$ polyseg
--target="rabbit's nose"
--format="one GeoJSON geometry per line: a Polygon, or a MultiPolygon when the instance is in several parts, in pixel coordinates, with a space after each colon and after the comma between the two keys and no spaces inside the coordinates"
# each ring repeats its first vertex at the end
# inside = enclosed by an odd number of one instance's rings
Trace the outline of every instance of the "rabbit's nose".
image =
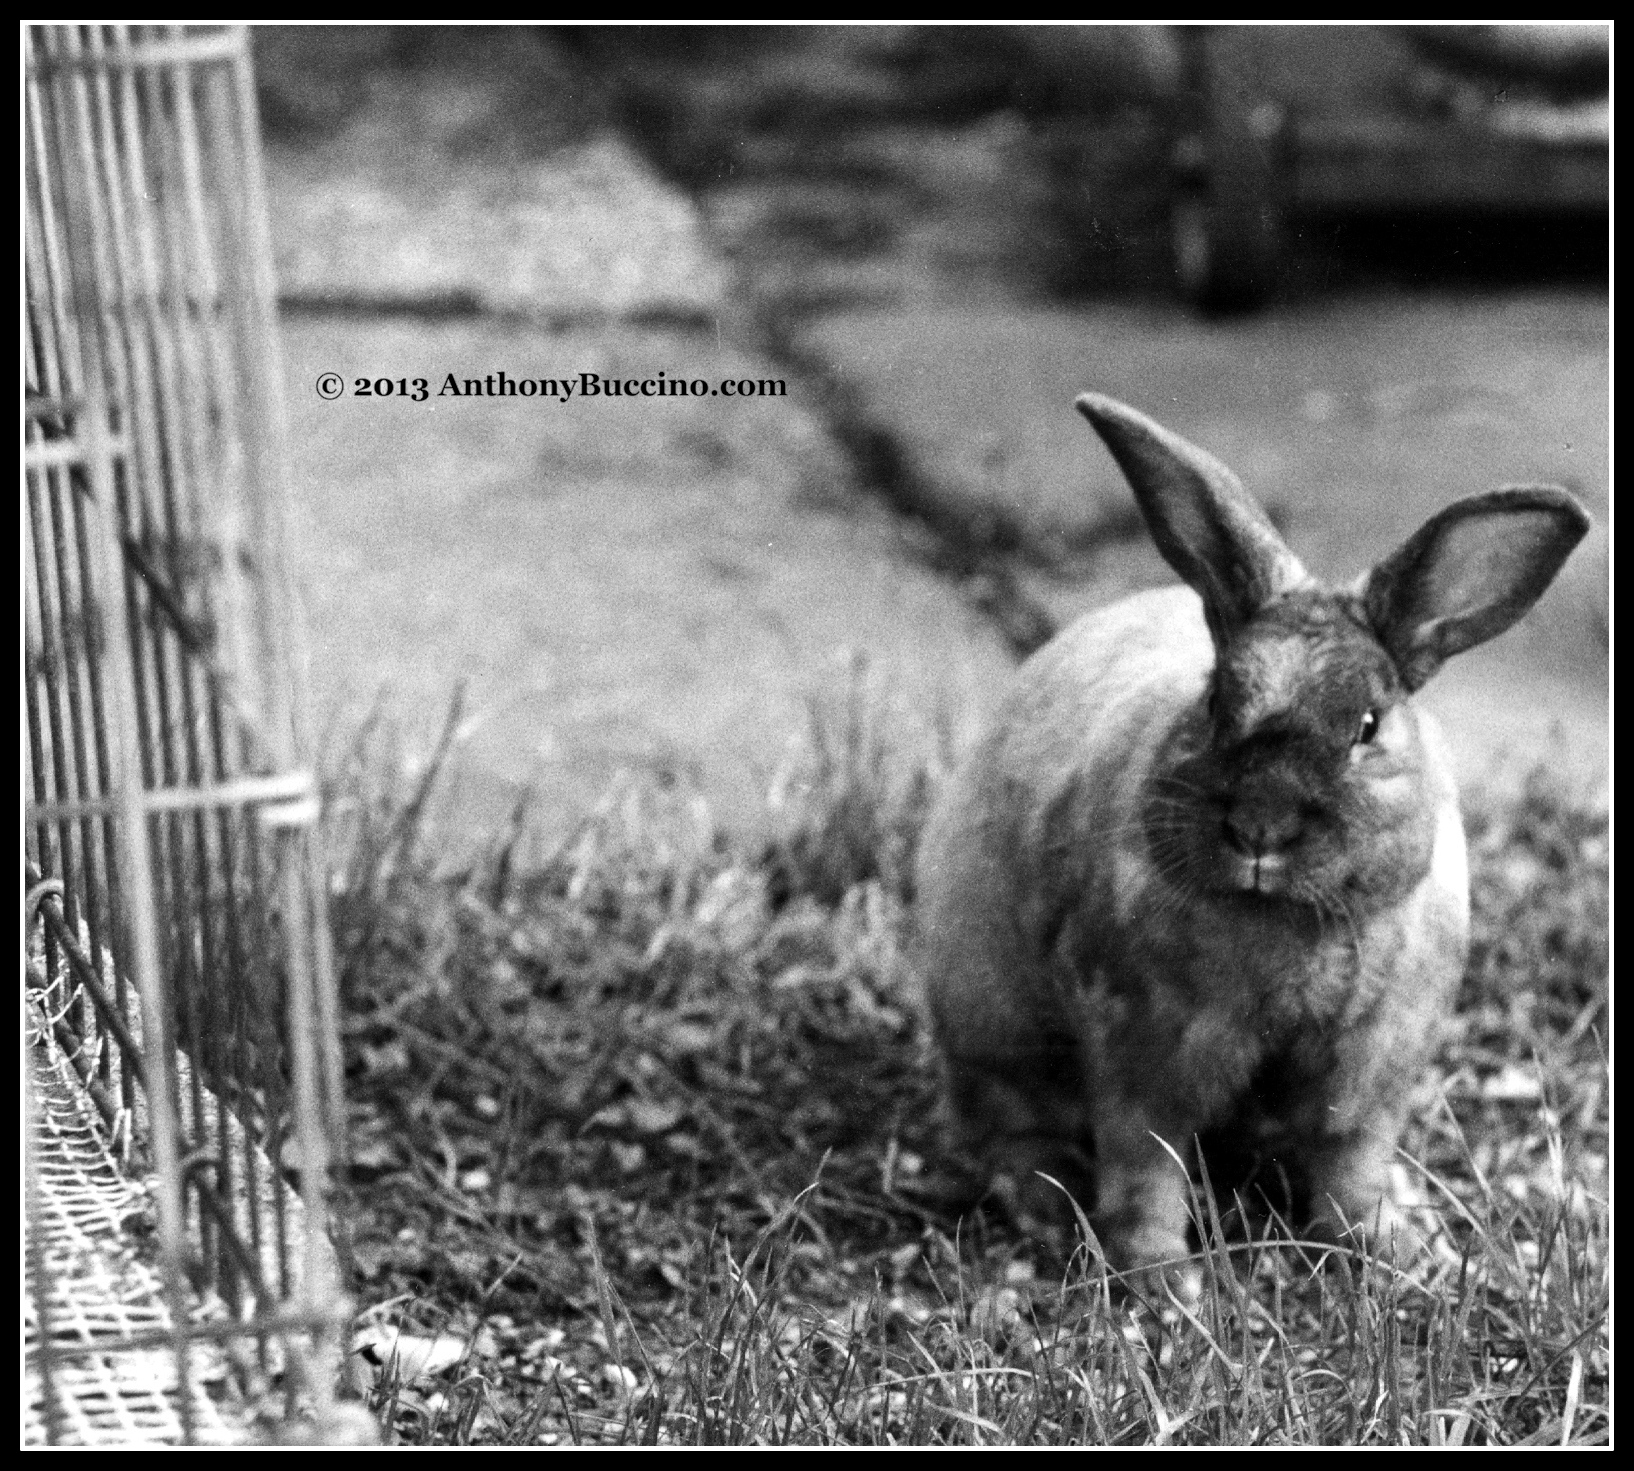
{"type": "Polygon", "coordinates": [[[1260,806],[1239,805],[1227,813],[1223,825],[1223,837],[1229,847],[1245,856],[1259,857],[1280,852],[1292,844],[1300,832],[1302,821],[1299,811],[1293,807],[1270,809],[1260,806]]]}

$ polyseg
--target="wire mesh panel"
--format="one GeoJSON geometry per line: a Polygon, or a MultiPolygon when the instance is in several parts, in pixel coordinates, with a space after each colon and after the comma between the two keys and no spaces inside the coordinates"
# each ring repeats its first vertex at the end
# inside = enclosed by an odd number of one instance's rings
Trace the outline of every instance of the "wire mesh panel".
{"type": "Polygon", "coordinates": [[[218,1438],[199,1392],[199,1343],[231,1344],[248,1371],[325,1410],[323,1347],[344,1315],[329,1239],[328,1189],[343,1124],[331,972],[314,833],[317,805],[307,746],[303,664],[284,524],[283,424],[262,171],[246,36],[240,28],[32,27],[25,33],[26,373],[24,522],[27,734],[25,1059],[32,1084],[29,1379],[42,1436],[81,1440],[89,1421],[73,1404],[74,1385],[117,1383],[120,1368],[169,1352],[176,1361],[161,1397],[174,1407],[173,1439],[218,1438]],[[70,1307],[66,1279],[85,1274],[86,1248],[49,1224],[63,1205],[62,1079],[75,1082],[111,1160],[145,1182],[159,1301],[147,1326],[70,1307]]]}

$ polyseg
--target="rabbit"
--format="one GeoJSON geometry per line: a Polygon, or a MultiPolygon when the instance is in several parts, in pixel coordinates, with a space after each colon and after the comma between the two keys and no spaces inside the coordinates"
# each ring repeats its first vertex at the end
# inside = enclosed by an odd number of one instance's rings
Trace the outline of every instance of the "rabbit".
{"type": "Polygon", "coordinates": [[[1434,1048],[1466,959],[1469,905],[1465,840],[1450,759],[1437,725],[1413,698],[1447,658],[1502,633],[1536,602],[1590,524],[1569,494],[1551,487],[1506,488],[1454,502],[1350,586],[1330,591],[1308,573],[1231,471],[1206,452],[1114,399],[1087,393],[1076,401],[1127,478],[1157,548],[1186,585],[1144,592],[1083,616],[1026,661],[985,736],[950,779],[929,816],[915,871],[922,916],[922,975],[956,1151],[995,1181],[1026,1228],[1061,1243],[1081,1204],[1113,1269],[1194,1299],[1202,1279],[1188,1249],[1187,1173],[1199,1137],[1272,1162],[1294,1189],[1296,1222],[1326,1240],[1410,1258],[1423,1248],[1391,1194],[1391,1161],[1414,1081],[1434,1048]]]}

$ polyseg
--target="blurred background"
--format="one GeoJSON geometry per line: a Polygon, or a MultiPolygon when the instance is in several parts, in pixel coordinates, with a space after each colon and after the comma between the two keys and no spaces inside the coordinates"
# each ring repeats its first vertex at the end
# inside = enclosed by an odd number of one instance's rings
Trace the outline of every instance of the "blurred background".
{"type": "Polygon", "coordinates": [[[464,680],[452,799],[469,834],[508,814],[524,790],[547,843],[629,772],[696,788],[728,825],[766,823],[768,795],[799,783],[813,709],[860,691],[911,740],[957,744],[1021,657],[1077,612],[1170,576],[1151,551],[1118,474],[1070,407],[1084,388],[1112,393],[1153,414],[1231,463],[1316,571],[1352,576],[1455,496],[1524,480],[1565,484],[1589,505],[1597,529],[1527,624],[1451,667],[1432,688],[1469,784],[1505,783],[1544,760],[1585,795],[1603,791],[1607,752],[1608,26],[815,28],[265,27],[256,32],[320,708],[336,750],[376,711],[424,758],[464,680]],[[782,379],[784,397],[639,400],[317,398],[315,378],[519,375],[782,379]]]}

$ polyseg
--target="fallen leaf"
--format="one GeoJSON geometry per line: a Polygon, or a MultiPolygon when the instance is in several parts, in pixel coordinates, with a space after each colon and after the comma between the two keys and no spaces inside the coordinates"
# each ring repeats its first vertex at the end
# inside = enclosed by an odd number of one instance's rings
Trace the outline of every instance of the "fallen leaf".
{"type": "Polygon", "coordinates": [[[350,1165],[355,1170],[382,1172],[398,1167],[402,1162],[402,1156],[394,1141],[383,1137],[365,1138],[352,1147],[350,1154],[350,1165]]]}
{"type": "Polygon", "coordinates": [[[685,1057],[710,1052],[718,1042],[715,1028],[686,1021],[671,1021],[657,1035],[657,1042],[665,1052],[673,1056],[685,1057]]]}
{"type": "Polygon", "coordinates": [[[625,1111],[629,1124],[638,1133],[649,1136],[663,1134],[674,1128],[685,1117],[686,1111],[685,1105],[675,1100],[655,1100],[640,1098],[630,1098],[625,1105],[625,1111]]]}
{"type": "Polygon", "coordinates": [[[894,1274],[900,1276],[910,1271],[920,1258],[922,1251],[920,1242],[914,1241],[896,1249],[889,1257],[894,1274]]]}
{"type": "Polygon", "coordinates": [[[1496,1073],[1481,1079],[1479,1086],[1480,1097],[1489,1101],[1532,1101],[1541,1097],[1541,1084],[1535,1073],[1528,1072],[1513,1064],[1506,1064],[1496,1073]]]}
{"type": "Polygon", "coordinates": [[[390,1327],[365,1329],[354,1337],[352,1350],[377,1368],[377,1378],[394,1374],[405,1384],[436,1374],[460,1361],[466,1350],[466,1339],[453,1334],[426,1336],[404,1333],[390,1327]]]}
{"type": "Polygon", "coordinates": [[[625,1366],[611,1363],[603,1366],[601,1373],[602,1379],[617,1392],[623,1394],[633,1393],[639,1387],[639,1380],[634,1371],[625,1366]]]}

